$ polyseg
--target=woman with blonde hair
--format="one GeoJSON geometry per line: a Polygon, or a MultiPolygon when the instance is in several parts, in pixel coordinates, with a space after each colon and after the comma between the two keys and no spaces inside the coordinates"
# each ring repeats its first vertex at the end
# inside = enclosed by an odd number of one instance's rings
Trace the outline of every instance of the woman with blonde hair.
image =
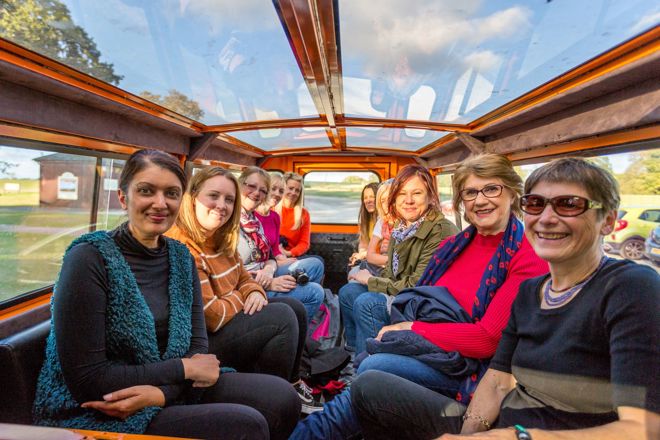
{"type": "MultiPolygon", "coordinates": [[[[387,264],[388,260],[387,254],[392,230],[395,222],[395,217],[390,214],[388,205],[389,193],[390,188],[394,179],[389,179],[379,184],[376,196],[376,209],[378,214],[378,218],[374,227],[367,251],[366,260],[373,268],[382,268],[387,264]]],[[[379,275],[380,271],[374,274],[379,275]]]]}
{"type": "Polygon", "coordinates": [[[270,245],[271,255],[275,260],[277,264],[277,269],[274,276],[280,276],[292,273],[297,270],[301,270],[308,275],[310,281],[320,284],[322,280],[324,269],[323,263],[320,259],[314,258],[299,259],[295,257],[287,257],[282,253],[279,245],[280,241],[280,228],[281,220],[279,215],[274,209],[282,200],[284,192],[284,176],[278,172],[269,172],[271,179],[270,189],[269,194],[265,201],[255,210],[254,214],[261,223],[270,245]]]}
{"type": "Polygon", "coordinates": [[[298,280],[289,274],[277,276],[277,263],[271,256],[271,246],[261,224],[254,214],[256,208],[264,202],[269,193],[270,181],[270,175],[263,169],[256,167],[247,167],[238,178],[242,188],[241,192],[242,208],[240,226],[238,251],[247,270],[251,272],[257,283],[266,289],[269,298],[284,297],[292,297],[303,303],[307,312],[307,320],[311,318],[319,308],[324,297],[324,290],[318,283],[307,280],[298,280]]]}
{"type": "Polygon", "coordinates": [[[302,175],[292,172],[286,172],[283,177],[285,185],[283,197],[281,201],[275,208],[281,219],[280,234],[281,238],[280,251],[287,257],[299,257],[307,253],[310,247],[311,233],[311,221],[309,213],[303,206],[304,196],[304,188],[302,175]]]}
{"type": "Polygon", "coordinates": [[[168,236],[177,239],[186,245],[194,257],[201,283],[204,308],[210,351],[217,355],[224,363],[242,371],[254,371],[276,375],[289,380],[293,374],[299,330],[293,304],[269,304],[265,290],[252,277],[244,267],[237,251],[241,210],[238,181],[230,171],[219,167],[207,167],[199,170],[191,179],[182,201],[181,208],[174,227],[168,232],[168,236]]]}

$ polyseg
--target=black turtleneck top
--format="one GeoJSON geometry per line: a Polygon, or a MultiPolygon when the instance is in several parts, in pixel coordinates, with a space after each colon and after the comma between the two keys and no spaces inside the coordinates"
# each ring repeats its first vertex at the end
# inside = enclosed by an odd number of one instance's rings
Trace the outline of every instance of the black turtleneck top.
{"type": "MultiPolygon", "coordinates": [[[[185,380],[183,364],[180,359],[172,359],[144,365],[123,365],[110,360],[106,355],[105,327],[106,313],[106,296],[109,289],[108,279],[102,256],[92,244],[82,243],[72,248],[64,259],[53,303],[53,316],[58,354],[65,382],[75,399],[80,403],[93,400],[103,400],[102,395],[136,385],[156,385],[163,391],[167,404],[178,398],[189,385],[185,380]]],[[[166,350],[168,338],[169,304],[168,284],[169,278],[168,250],[162,237],[156,249],[147,248],[133,237],[125,223],[110,233],[129,266],[154,318],[158,345],[161,355],[166,350]]],[[[193,295],[191,344],[185,357],[207,352],[208,346],[199,281],[195,265],[192,260],[193,295]]]]}

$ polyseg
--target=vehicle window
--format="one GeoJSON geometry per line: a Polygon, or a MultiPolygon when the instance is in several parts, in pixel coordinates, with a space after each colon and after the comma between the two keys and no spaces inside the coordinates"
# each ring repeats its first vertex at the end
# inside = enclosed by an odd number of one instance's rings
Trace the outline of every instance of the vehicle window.
{"type": "Polygon", "coordinates": [[[619,220],[623,218],[627,213],[627,211],[622,209],[620,209],[618,210],[617,219],[619,220]]]}
{"type": "Polygon", "coordinates": [[[52,285],[55,281],[60,269],[63,254],[72,240],[82,234],[95,229],[112,229],[125,218],[117,197],[118,179],[124,164],[123,160],[103,158],[73,150],[48,151],[47,147],[38,143],[19,144],[9,140],[0,140],[0,280],[0,303],[22,294],[52,285]]]}
{"type": "Polygon", "coordinates": [[[334,171],[328,172],[314,171],[306,174],[304,178],[304,205],[309,212],[312,223],[353,224],[357,224],[362,189],[366,184],[379,181],[378,176],[372,172],[340,172],[334,171]]]}
{"type": "Polygon", "coordinates": [[[646,210],[640,215],[640,219],[652,222],[656,222],[656,223],[660,222],[660,210],[646,210]]]}
{"type": "MultiPolygon", "coordinates": [[[[452,174],[440,174],[436,176],[436,181],[438,193],[440,200],[440,204],[443,215],[449,220],[456,224],[461,220],[456,218],[456,212],[453,206],[452,197],[453,196],[452,189],[452,174]]],[[[461,227],[461,224],[457,225],[461,227]]]]}

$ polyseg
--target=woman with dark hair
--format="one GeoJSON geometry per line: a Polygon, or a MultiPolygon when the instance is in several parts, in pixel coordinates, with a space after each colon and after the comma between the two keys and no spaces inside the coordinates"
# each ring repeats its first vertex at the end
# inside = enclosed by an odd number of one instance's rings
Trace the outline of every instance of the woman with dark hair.
{"type": "Polygon", "coordinates": [[[372,233],[378,217],[378,212],[376,206],[376,195],[378,188],[378,183],[374,182],[366,185],[363,189],[361,195],[361,203],[358,217],[359,239],[357,252],[353,253],[349,259],[349,266],[354,266],[358,260],[365,260],[369,243],[371,239],[372,233]]]}
{"type": "Polygon", "coordinates": [[[292,387],[280,378],[267,375],[222,372],[216,356],[209,354],[200,286],[194,261],[184,245],[163,235],[175,221],[187,179],[176,158],[162,152],[143,150],[135,153],[128,159],[119,180],[119,201],[128,214],[128,221],[111,232],[99,231],[81,236],[67,250],[52,299],[52,325],[46,348],[46,358],[38,380],[33,414],[36,424],[93,430],[204,438],[286,438],[300,409],[300,403],[292,387]]]}
{"type": "Polygon", "coordinates": [[[353,389],[353,405],[367,439],[425,439],[444,434],[441,439],[460,439],[459,432],[476,439],[648,439],[660,437],[660,388],[656,373],[660,368],[660,322],[657,318],[660,307],[660,276],[652,269],[624,260],[616,260],[603,255],[602,241],[614,228],[619,200],[618,184],[610,173],[582,159],[566,158],[551,162],[535,170],[525,182],[525,193],[520,200],[520,207],[524,212],[525,234],[538,256],[549,263],[550,273],[524,281],[512,307],[510,317],[494,357],[467,407],[448,398],[386,373],[371,371],[358,378],[353,389]]]}
{"type": "Polygon", "coordinates": [[[388,254],[388,262],[380,276],[373,276],[369,270],[363,269],[349,276],[350,281],[339,290],[339,299],[346,337],[346,344],[358,353],[364,351],[367,338],[375,337],[383,326],[389,322],[389,305],[398,292],[406,288],[414,286],[424,271],[434,251],[441,241],[457,232],[456,227],[445,219],[439,211],[439,200],[433,178],[424,166],[414,164],[405,166],[398,174],[392,184],[388,202],[389,212],[395,216],[397,221],[392,232],[388,254]]]}

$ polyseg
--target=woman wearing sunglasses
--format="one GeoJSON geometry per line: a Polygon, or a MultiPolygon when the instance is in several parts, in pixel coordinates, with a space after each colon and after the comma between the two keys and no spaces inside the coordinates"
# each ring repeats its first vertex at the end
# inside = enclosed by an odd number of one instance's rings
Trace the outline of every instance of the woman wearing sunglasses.
{"type": "Polygon", "coordinates": [[[271,258],[271,244],[266,236],[262,225],[255,215],[256,208],[264,202],[269,194],[270,182],[270,175],[264,170],[257,167],[247,167],[238,178],[241,185],[241,198],[242,208],[240,223],[238,250],[244,265],[253,276],[256,282],[266,290],[269,298],[286,297],[294,298],[303,303],[307,312],[307,320],[311,318],[322,303],[324,296],[323,288],[316,282],[310,281],[304,284],[297,284],[296,279],[289,274],[277,275],[278,266],[275,259],[271,258]]]}
{"type": "MultiPolygon", "coordinates": [[[[518,202],[522,189],[522,180],[506,157],[487,153],[464,161],[452,177],[454,204],[464,211],[464,218],[471,226],[439,244],[417,286],[438,286],[431,289],[423,287],[433,294],[442,290],[449,295],[447,302],[456,310],[462,311],[467,318],[464,322],[433,322],[433,315],[418,314],[413,321],[404,321],[383,327],[376,338],[391,345],[398,338],[405,338],[408,346],[421,346],[429,342],[429,351],[419,356],[410,349],[404,353],[391,350],[370,355],[359,365],[357,382],[361,381],[360,375],[369,370],[379,370],[407,379],[447,398],[467,404],[479,381],[487,369],[508,319],[511,305],[523,280],[548,272],[548,265],[538,257],[524,237],[518,202]],[[433,354],[440,350],[449,353],[453,352],[470,361],[470,369],[449,368],[434,362],[433,354]]],[[[341,395],[325,407],[340,407],[341,419],[335,426],[344,436],[355,433],[359,428],[348,396],[341,395]]],[[[313,423],[319,415],[314,415],[305,422],[311,431],[320,427],[313,423]]],[[[404,292],[416,299],[423,297],[409,291],[404,292]]],[[[301,428],[299,424],[293,435],[294,439],[301,428]]]]}
{"type": "MultiPolygon", "coordinates": [[[[360,377],[353,387],[354,406],[366,438],[431,438],[446,433],[470,434],[474,439],[643,439],[660,437],[660,387],[656,372],[660,370],[660,295],[660,276],[652,269],[624,260],[614,260],[603,255],[602,238],[613,231],[620,199],[617,182],[608,172],[584,160],[568,158],[552,162],[534,171],[525,183],[525,194],[519,203],[524,213],[525,234],[538,255],[549,263],[550,274],[524,281],[512,307],[511,316],[489,369],[479,385],[469,406],[464,406],[412,383],[380,372],[369,372],[360,377]]],[[[461,436],[446,434],[440,438],[447,440],[461,436]]]]}

